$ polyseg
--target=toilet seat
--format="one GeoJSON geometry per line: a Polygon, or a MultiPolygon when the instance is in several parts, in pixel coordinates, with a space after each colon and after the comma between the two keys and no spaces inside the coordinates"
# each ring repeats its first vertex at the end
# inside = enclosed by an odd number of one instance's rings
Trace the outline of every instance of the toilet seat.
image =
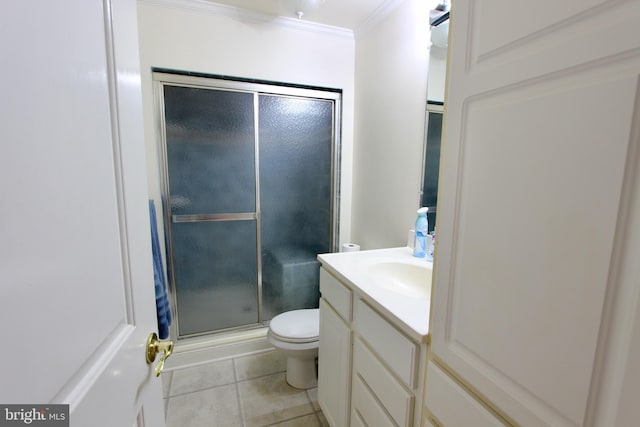
{"type": "Polygon", "coordinates": [[[276,316],[271,320],[269,328],[269,334],[280,341],[292,343],[305,343],[314,342],[319,340],[319,309],[302,309],[300,310],[295,310],[283,313],[276,316]]]}

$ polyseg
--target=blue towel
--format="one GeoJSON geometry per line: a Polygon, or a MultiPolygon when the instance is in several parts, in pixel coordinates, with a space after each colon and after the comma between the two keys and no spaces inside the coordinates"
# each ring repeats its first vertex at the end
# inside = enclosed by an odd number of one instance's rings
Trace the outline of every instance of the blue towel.
{"type": "Polygon", "coordinates": [[[165,277],[160,248],[157,226],[155,205],[153,200],[149,200],[149,206],[151,233],[153,261],[154,277],[155,291],[157,312],[158,334],[160,339],[167,339],[169,336],[169,330],[172,320],[170,308],[167,295],[165,277]]]}

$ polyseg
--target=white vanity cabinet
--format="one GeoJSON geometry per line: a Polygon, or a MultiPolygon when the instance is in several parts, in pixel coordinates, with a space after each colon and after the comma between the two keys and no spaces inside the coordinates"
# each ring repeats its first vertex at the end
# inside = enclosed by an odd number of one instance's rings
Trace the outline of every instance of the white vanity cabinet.
{"type": "Polygon", "coordinates": [[[320,289],[323,296],[320,300],[320,339],[318,363],[318,399],[327,420],[331,426],[349,426],[349,412],[352,342],[352,332],[350,328],[352,308],[352,292],[322,269],[321,268],[320,289]]]}
{"type": "Polygon", "coordinates": [[[318,401],[331,427],[359,426],[402,427],[420,426],[423,390],[422,383],[426,346],[420,338],[406,333],[406,326],[391,316],[381,314],[385,311],[356,287],[338,279],[322,267],[320,277],[320,339],[318,401]]]}

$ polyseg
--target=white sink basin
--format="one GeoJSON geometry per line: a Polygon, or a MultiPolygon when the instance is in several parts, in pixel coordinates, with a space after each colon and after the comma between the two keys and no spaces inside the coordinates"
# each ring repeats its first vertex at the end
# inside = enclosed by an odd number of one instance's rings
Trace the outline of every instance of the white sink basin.
{"type": "Polygon", "coordinates": [[[394,317],[401,323],[408,327],[404,331],[420,340],[428,335],[432,269],[434,263],[413,257],[411,247],[399,247],[363,251],[322,254],[317,257],[328,272],[341,280],[369,304],[394,317]]]}
{"type": "Polygon", "coordinates": [[[413,263],[398,261],[383,261],[371,264],[367,270],[367,274],[376,285],[389,291],[412,298],[426,299],[430,299],[432,271],[427,264],[413,263]]]}

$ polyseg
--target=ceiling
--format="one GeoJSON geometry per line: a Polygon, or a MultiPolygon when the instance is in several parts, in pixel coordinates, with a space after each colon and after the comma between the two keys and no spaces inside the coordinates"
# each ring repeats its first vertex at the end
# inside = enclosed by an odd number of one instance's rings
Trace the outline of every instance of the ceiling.
{"type": "Polygon", "coordinates": [[[380,8],[385,8],[388,4],[397,3],[397,0],[208,0],[213,3],[217,3],[275,16],[282,16],[297,19],[297,4],[319,4],[315,10],[306,10],[302,20],[347,29],[355,30],[380,8]]]}

